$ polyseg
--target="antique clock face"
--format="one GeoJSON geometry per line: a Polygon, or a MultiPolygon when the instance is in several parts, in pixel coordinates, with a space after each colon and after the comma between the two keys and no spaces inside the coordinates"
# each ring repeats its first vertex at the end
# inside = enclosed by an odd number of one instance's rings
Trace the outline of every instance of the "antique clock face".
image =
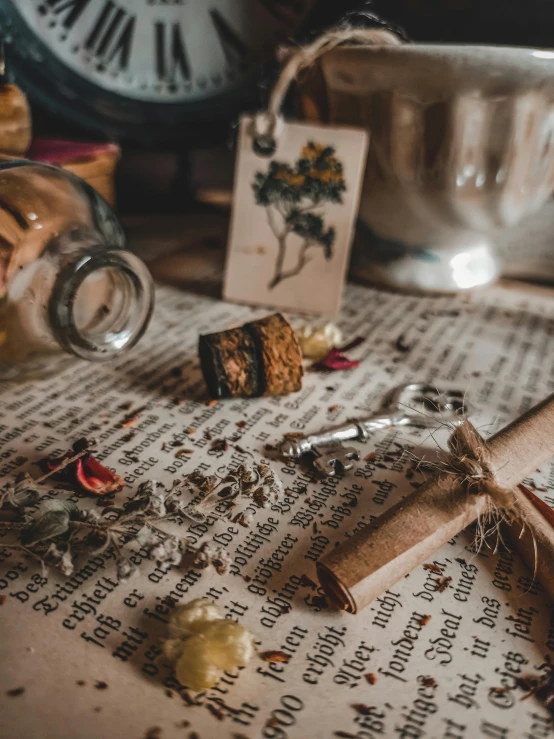
{"type": "Polygon", "coordinates": [[[0,0],[0,30],[5,41],[8,65],[21,85],[43,104],[91,127],[102,129],[105,133],[147,140],[180,137],[202,139],[222,119],[236,113],[255,88],[255,76],[263,62],[272,57],[276,46],[301,28],[316,0],[0,0]]]}

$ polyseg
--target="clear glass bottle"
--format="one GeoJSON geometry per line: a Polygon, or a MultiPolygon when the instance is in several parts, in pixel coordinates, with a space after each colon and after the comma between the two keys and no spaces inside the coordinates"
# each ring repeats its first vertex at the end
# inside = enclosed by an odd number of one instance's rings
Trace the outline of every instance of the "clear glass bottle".
{"type": "Polygon", "coordinates": [[[149,272],[141,260],[125,249],[125,237],[120,223],[106,202],[86,183],[71,173],[53,166],[20,160],[0,162],[0,380],[21,380],[53,374],[71,359],[77,357],[91,361],[106,361],[135,345],[146,329],[153,309],[153,285],[149,272]]]}

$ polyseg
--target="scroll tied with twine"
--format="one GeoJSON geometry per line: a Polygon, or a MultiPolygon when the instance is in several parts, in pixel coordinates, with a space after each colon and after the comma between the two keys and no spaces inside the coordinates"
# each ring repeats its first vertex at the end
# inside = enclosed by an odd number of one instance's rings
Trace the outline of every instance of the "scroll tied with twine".
{"type": "Polygon", "coordinates": [[[435,551],[470,524],[477,520],[477,546],[482,545],[490,535],[498,534],[501,523],[509,525],[519,551],[550,597],[554,601],[554,518],[549,508],[519,484],[525,477],[554,455],[554,393],[485,442],[468,420],[457,428],[449,439],[450,455],[438,476],[398,503],[373,523],[362,529],[318,563],[318,574],[322,587],[338,606],[354,614],[362,609],[420,564],[426,562],[435,551]]]}

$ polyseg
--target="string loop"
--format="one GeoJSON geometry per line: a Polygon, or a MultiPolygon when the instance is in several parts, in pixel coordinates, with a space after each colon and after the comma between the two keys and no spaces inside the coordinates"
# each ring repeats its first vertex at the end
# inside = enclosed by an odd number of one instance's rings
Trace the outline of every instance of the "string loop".
{"type": "Polygon", "coordinates": [[[254,149],[262,155],[268,156],[275,151],[275,131],[283,102],[291,83],[297,76],[300,71],[310,66],[320,57],[345,42],[353,42],[364,45],[372,45],[377,46],[402,44],[403,40],[393,32],[380,28],[351,28],[332,29],[323,34],[306,46],[300,48],[290,56],[284,65],[270,95],[267,110],[255,118],[254,149]]]}

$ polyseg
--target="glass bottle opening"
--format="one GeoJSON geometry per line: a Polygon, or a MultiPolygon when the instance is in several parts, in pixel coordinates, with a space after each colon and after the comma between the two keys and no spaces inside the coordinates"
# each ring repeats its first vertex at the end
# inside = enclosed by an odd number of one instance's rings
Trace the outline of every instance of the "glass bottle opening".
{"type": "Polygon", "coordinates": [[[144,264],[131,253],[121,250],[90,250],[63,268],[58,276],[50,299],[49,310],[51,323],[57,340],[65,350],[89,361],[107,361],[123,350],[132,347],[140,338],[146,329],[153,310],[153,287],[150,275],[144,264]]]}

